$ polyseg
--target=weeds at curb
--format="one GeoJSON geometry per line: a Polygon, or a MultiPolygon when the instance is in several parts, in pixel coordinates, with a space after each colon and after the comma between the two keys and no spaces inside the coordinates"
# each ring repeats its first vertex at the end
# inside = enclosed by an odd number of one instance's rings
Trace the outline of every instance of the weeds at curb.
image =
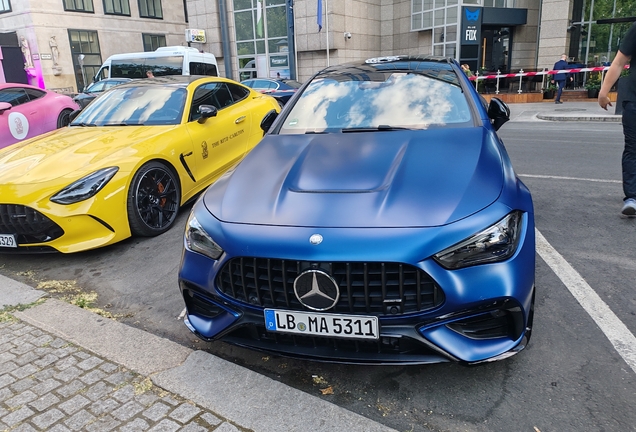
{"type": "Polygon", "coordinates": [[[12,313],[17,311],[20,312],[31,308],[43,303],[46,299],[39,299],[31,303],[25,304],[20,304],[12,306],[7,306],[0,310],[0,322],[17,321],[17,318],[14,317],[12,313]]]}
{"type": "Polygon", "coordinates": [[[58,298],[71,304],[99,315],[103,317],[115,320],[126,317],[133,316],[128,314],[115,314],[100,308],[94,306],[98,298],[97,292],[84,292],[77,286],[77,282],[73,280],[50,280],[48,281],[39,282],[36,288],[45,291],[50,294],[55,294],[58,298]]]}

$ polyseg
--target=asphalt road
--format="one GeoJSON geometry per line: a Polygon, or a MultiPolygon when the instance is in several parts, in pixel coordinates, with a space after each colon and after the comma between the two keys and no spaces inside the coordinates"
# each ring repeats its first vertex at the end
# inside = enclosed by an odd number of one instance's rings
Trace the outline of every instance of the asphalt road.
{"type": "MultiPolygon", "coordinates": [[[[347,366],[290,360],[218,343],[203,343],[194,338],[179,319],[183,306],[176,283],[182,243],[182,230],[189,208],[181,213],[177,228],[155,239],[132,239],[104,249],[74,255],[0,256],[0,273],[36,287],[54,281],[74,281],[81,290],[98,292],[97,306],[120,316],[119,320],[188,346],[202,349],[313,394],[320,395],[319,389],[331,386],[335,394],[320,397],[402,431],[618,431],[636,430],[636,375],[560,278],[541,258],[537,259],[536,281],[537,291],[534,332],[529,347],[517,356],[495,363],[469,368],[453,364],[400,367],[347,366]]],[[[537,228],[547,241],[585,280],[633,335],[636,331],[636,292],[633,285],[636,268],[636,219],[619,218],[622,197],[620,160],[622,149],[621,124],[588,123],[510,122],[500,132],[518,174],[533,192],[537,228]]],[[[264,393],[263,398],[276,398],[264,393]]]]}

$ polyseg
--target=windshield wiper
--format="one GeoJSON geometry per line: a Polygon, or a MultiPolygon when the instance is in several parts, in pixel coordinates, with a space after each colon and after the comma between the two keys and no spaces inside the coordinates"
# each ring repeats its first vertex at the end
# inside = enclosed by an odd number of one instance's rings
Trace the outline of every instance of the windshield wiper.
{"type": "Polygon", "coordinates": [[[70,126],[91,127],[95,127],[98,125],[90,123],[81,122],[79,123],[71,123],[70,126]]]}
{"type": "Polygon", "coordinates": [[[448,84],[461,88],[461,86],[458,80],[453,77],[452,75],[446,74],[436,74],[429,72],[414,72],[419,74],[438,81],[441,81],[448,84]],[[451,80],[447,79],[447,77],[453,79],[451,80]]]}
{"type": "Polygon", "coordinates": [[[133,123],[121,122],[119,123],[108,123],[101,125],[104,126],[141,126],[144,124],[133,123]]]}
{"type": "Polygon", "coordinates": [[[323,130],[324,131],[306,131],[305,134],[326,134],[327,132],[323,130]]]}
{"type": "Polygon", "coordinates": [[[344,128],[340,131],[344,133],[359,132],[368,132],[383,131],[406,130],[411,130],[411,128],[394,126],[386,125],[379,125],[376,127],[360,127],[344,128]]]}

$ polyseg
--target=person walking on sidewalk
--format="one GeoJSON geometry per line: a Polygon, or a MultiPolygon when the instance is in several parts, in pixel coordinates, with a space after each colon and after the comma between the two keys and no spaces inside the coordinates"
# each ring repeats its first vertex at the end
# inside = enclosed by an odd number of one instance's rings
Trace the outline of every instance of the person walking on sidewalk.
{"type": "MultiPolygon", "coordinates": [[[[560,99],[567,79],[568,73],[557,73],[554,77],[553,81],[556,82],[558,88],[557,95],[555,100],[555,104],[560,104],[564,103],[560,99]]],[[[569,68],[566,54],[562,54],[561,59],[554,64],[553,70],[565,70],[569,68]]]]}
{"type": "Polygon", "coordinates": [[[623,190],[625,195],[621,212],[625,216],[632,217],[636,216],[636,75],[634,71],[636,67],[636,22],[630,28],[621,42],[619,49],[606,74],[599,93],[598,102],[601,107],[606,110],[608,106],[612,106],[608,95],[611,88],[617,80],[626,65],[630,63],[630,73],[624,79],[625,85],[621,84],[621,91],[625,93],[621,95],[623,108],[622,121],[625,144],[622,159],[623,190]]]}

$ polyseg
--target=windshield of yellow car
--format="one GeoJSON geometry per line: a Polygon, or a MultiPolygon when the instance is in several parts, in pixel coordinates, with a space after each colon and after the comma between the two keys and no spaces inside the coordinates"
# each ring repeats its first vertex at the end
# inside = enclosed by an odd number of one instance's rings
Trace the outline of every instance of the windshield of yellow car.
{"type": "Polygon", "coordinates": [[[137,87],[114,88],[96,99],[89,105],[71,122],[71,126],[130,126],[153,125],[173,125],[180,124],[187,94],[184,88],[161,85],[145,85],[137,87]]]}
{"type": "Polygon", "coordinates": [[[458,81],[420,72],[392,72],[364,74],[330,74],[326,77],[314,79],[303,92],[287,115],[280,129],[280,134],[292,134],[359,131],[364,130],[425,129],[432,127],[453,127],[472,126],[472,117],[468,101],[458,81]]]}

